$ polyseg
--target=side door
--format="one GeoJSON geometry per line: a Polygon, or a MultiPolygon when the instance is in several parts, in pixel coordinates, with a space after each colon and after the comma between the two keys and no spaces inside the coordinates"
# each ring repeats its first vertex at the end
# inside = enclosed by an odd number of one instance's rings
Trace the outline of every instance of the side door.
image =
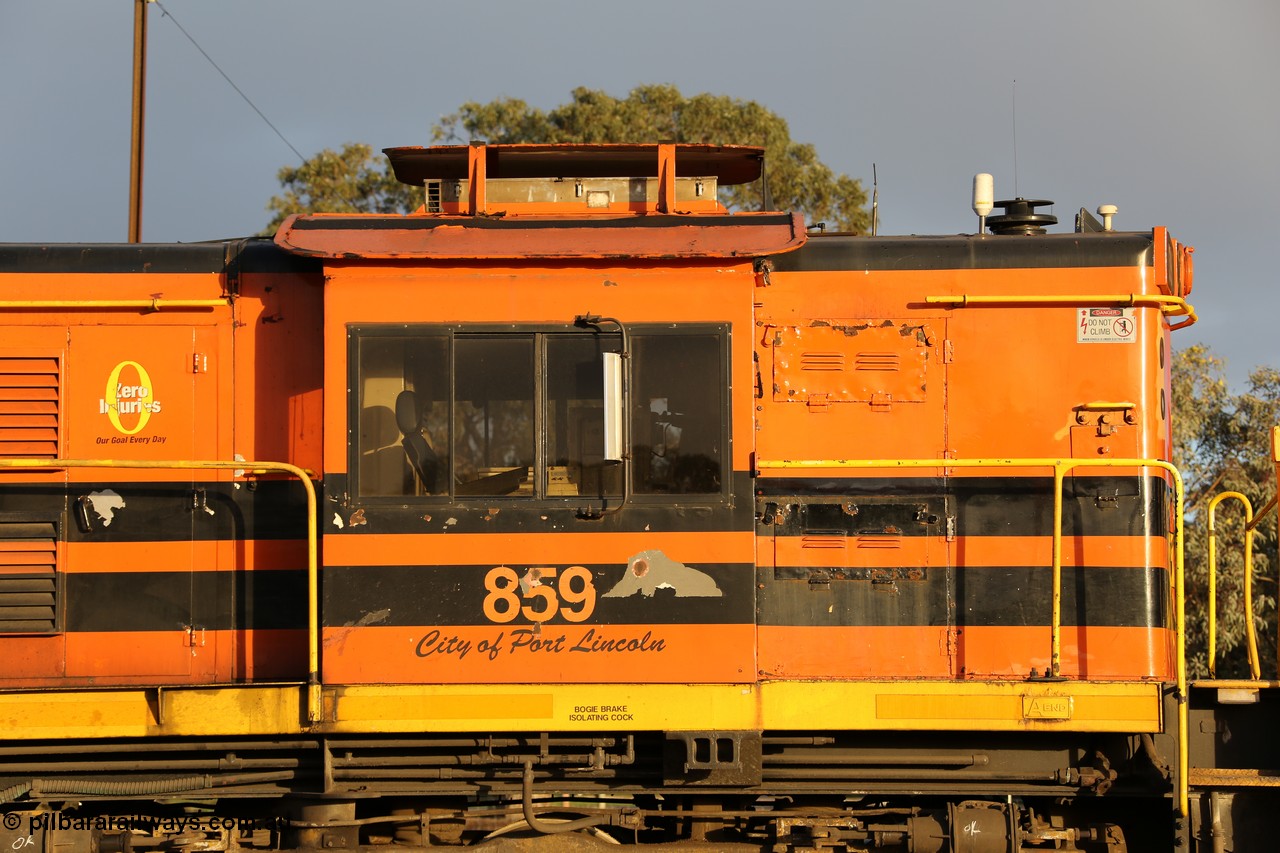
{"type": "MultiPolygon", "coordinates": [[[[67,676],[92,676],[107,684],[115,677],[172,677],[181,681],[206,679],[213,675],[214,653],[195,611],[197,595],[209,589],[216,567],[210,544],[194,542],[195,514],[200,512],[200,475],[185,469],[83,468],[69,470],[66,592],[67,676]]],[[[215,342],[212,329],[147,324],[132,326],[86,326],[71,328],[67,388],[68,425],[66,456],[77,459],[151,461],[203,459],[212,455],[217,428],[215,383],[208,373],[208,346],[215,342]]]]}
{"type": "Polygon", "coordinates": [[[760,459],[805,462],[766,471],[757,486],[757,517],[761,520],[760,669],[765,677],[818,678],[948,677],[955,674],[955,582],[951,565],[949,500],[942,468],[885,465],[877,467],[822,466],[821,461],[941,460],[946,446],[945,320],[872,317],[792,318],[760,322],[757,453],[760,459]]]}

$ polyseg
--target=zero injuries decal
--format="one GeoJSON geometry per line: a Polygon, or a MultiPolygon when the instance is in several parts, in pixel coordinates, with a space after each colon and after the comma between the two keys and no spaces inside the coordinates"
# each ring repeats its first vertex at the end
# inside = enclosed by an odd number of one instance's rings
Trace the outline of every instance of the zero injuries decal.
{"type": "Polygon", "coordinates": [[[155,386],[149,373],[139,362],[125,359],[114,366],[107,377],[102,396],[98,399],[98,415],[105,415],[110,425],[120,435],[114,436],[98,436],[96,444],[163,444],[166,440],[164,435],[139,435],[147,426],[153,416],[161,413],[164,407],[156,395],[155,386]]]}

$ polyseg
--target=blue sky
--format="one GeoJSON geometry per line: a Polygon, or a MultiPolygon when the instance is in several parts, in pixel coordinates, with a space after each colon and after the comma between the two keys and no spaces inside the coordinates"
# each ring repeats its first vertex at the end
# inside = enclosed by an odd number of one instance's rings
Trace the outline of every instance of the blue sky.
{"type": "MultiPolygon", "coordinates": [[[[869,184],[873,162],[879,175],[882,233],[959,233],[977,227],[968,202],[974,172],[994,173],[997,199],[1015,196],[1014,102],[1016,93],[1016,195],[1051,199],[1065,229],[1078,208],[1116,203],[1118,228],[1144,230],[1159,224],[1197,248],[1194,302],[1202,320],[1175,340],[1180,346],[1203,341],[1226,359],[1237,384],[1255,364],[1280,365],[1280,283],[1274,270],[1272,209],[1280,195],[1280,5],[1266,0],[1035,3],[926,0],[872,3],[691,0],[438,3],[402,0],[160,0],[303,155],[358,140],[378,148],[429,143],[430,125],[465,101],[510,96],[550,109],[582,85],[621,95],[642,83],[674,83],[687,94],[705,91],[758,101],[788,119],[793,138],[815,144],[824,162],[869,184]]],[[[0,241],[78,242],[121,241],[127,237],[129,138],[133,3],[129,0],[0,1],[0,241]]],[[[144,241],[190,241],[241,236],[263,228],[278,169],[297,158],[153,3],[150,12],[144,241]]]]}

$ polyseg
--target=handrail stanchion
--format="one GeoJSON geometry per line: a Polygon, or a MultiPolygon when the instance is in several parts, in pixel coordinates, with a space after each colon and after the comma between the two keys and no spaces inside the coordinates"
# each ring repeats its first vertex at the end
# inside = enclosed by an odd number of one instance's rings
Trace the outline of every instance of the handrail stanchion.
{"type": "Polygon", "coordinates": [[[1252,506],[1247,496],[1239,492],[1230,491],[1218,494],[1209,502],[1207,515],[1208,531],[1208,668],[1211,676],[1216,676],[1216,511],[1218,504],[1227,499],[1238,500],[1243,506],[1245,523],[1244,530],[1243,603],[1245,618],[1248,657],[1252,678],[1256,681],[1260,679],[1260,663],[1257,647],[1252,590],[1252,550],[1255,524],[1252,506]]]}
{"type": "Polygon", "coordinates": [[[1052,557],[1052,583],[1053,587],[1051,629],[1051,677],[1059,679],[1061,664],[1061,617],[1062,537],[1064,470],[1062,464],[1056,463],[1053,468],[1054,485],[1052,557]]]}

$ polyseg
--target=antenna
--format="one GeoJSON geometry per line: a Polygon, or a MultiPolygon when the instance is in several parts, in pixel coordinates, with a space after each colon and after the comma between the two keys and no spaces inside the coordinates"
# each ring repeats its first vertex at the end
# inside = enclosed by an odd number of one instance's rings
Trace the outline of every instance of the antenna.
{"type": "Polygon", "coordinates": [[[1017,134],[1016,107],[1016,79],[1013,79],[1011,88],[1012,116],[1013,167],[1015,188],[1014,198],[1020,197],[1018,190],[1018,157],[1017,134]]]}
{"type": "Polygon", "coordinates": [[[768,179],[767,170],[768,158],[767,154],[768,142],[768,133],[766,130],[762,143],[762,147],[765,151],[761,158],[761,171],[760,175],[761,187],[761,200],[762,210],[769,211],[774,210],[774,203],[768,179]]]}
{"type": "Polygon", "coordinates": [[[974,176],[973,185],[973,209],[979,218],[979,224],[978,235],[983,235],[986,229],[986,218],[992,211],[994,207],[994,197],[993,176],[988,173],[979,173],[974,176]]]}
{"type": "Polygon", "coordinates": [[[873,161],[873,193],[871,209],[871,236],[877,236],[878,228],[878,183],[876,165],[873,161]]]}

